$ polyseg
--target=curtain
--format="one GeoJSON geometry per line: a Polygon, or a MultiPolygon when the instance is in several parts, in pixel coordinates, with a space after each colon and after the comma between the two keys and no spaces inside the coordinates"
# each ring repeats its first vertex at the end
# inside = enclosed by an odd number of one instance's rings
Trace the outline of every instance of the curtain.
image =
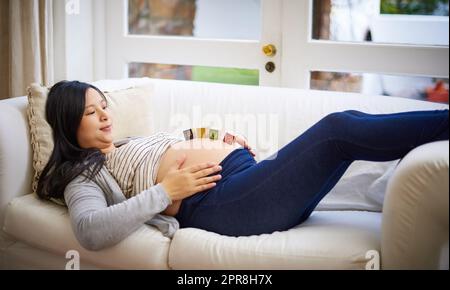
{"type": "Polygon", "coordinates": [[[52,5],[53,0],[0,0],[0,33],[1,37],[0,52],[0,99],[26,95],[28,86],[34,82],[40,83],[47,86],[53,83],[53,12],[52,5]]]}

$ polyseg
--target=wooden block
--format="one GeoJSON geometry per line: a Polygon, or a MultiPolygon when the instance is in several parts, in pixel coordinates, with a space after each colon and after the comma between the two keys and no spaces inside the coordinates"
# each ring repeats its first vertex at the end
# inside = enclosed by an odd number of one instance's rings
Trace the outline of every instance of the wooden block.
{"type": "Polygon", "coordinates": [[[205,128],[197,128],[197,138],[207,138],[207,129],[205,128]]]}
{"type": "Polygon", "coordinates": [[[194,139],[194,135],[192,129],[190,129],[183,131],[183,132],[185,140],[190,140],[194,139]]]}
{"type": "Polygon", "coordinates": [[[219,136],[219,131],[215,129],[210,129],[209,132],[209,139],[214,140],[218,140],[219,136]]]}
{"type": "Polygon", "coordinates": [[[233,135],[229,133],[226,133],[223,139],[223,143],[224,142],[231,145],[235,142],[236,137],[233,135]]]}

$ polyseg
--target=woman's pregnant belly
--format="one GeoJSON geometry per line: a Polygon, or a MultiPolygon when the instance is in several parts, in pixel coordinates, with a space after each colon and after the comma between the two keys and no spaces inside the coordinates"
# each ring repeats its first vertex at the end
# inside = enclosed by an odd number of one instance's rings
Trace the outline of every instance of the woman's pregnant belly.
{"type": "MultiPolygon", "coordinates": [[[[160,183],[173,165],[176,164],[176,160],[184,154],[186,154],[186,159],[181,168],[184,168],[207,162],[213,162],[218,164],[233,151],[238,148],[242,148],[242,146],[237,143],[231,145],[221,141],[216,141],[208,139],[194,139],[192,140],[184,141],[171,145],[166,151],[161,158],[160,164],[157,175],[156,184],[160,183]]],[[[171,216],[175,216],[178,212],[182,200],[174,202],[161,213],[171,216]]]]}

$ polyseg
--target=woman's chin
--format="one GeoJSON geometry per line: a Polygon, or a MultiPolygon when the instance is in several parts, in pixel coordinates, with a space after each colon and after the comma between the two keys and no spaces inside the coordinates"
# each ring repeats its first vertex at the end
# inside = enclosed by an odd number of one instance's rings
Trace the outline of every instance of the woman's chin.
{"type": "Polygon", "coordinates": [[[112,135],[108,136],[105,136],[107,137],[103,139],[103,142],[107,144],[112,144],[114,140],[113,141],[112,135]]]}
{"type": "Polygon", "coordinates": [[[112,141],[112,130],[100,130],[101,133],[100,136],[101,139],[111,139],[112,141]]]}
{"type": "Polygon", "coordinates": [[[111,133],[106,133],[102,134],[97,140],[101,143],[104,144],[112,144],[114,140],[113,141],[113,137],[111,133]]]}

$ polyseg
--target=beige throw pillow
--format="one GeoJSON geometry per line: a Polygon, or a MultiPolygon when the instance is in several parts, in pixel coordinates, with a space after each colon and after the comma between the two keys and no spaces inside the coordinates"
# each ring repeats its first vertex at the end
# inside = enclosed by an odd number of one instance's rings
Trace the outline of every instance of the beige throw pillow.
{"type": "MultiPolygon", "coordinates": [[[[152,122],[150,112],[151,100],[154,90],[153,84],[110,92],[105,93],[113,120],[113,138],[115,141],[132,136],[146,136],[151,135],[152,122]]],[[[27,114],[30,128],[31,142],[33,153],[33,166],[35,173],[32,182],[32,191],[36,193],[38,179],[41,173],[48,161],[54,146],[53,142],[52,131],[45,118],[45,106],[49,89],[39,84],[32,84],[28,89],[28,103],[27,114]]]]}
{"type": "Polygon", "coordinates": [[[28,102],[27,113],[30,130],[30,137],[33,154],[33,166],[35,173],[32,182],[32,192],[36,193],[38,179],[48,160],[52,152],[54,144],[53,142],[52,131],[45,118],[45,105],[49,88],[36,84],[32,84],[28,89],[28,102]]]}
{"type": "Polygon", "coordinates": [[[113,120],[113,139],[116,141],[127,137],[138,136],[147,136],[152,134],[152,118],[150,110],[151,100],[154,90],[153,85],[147,85],[145,86],[105,93],[113,120]]]}

